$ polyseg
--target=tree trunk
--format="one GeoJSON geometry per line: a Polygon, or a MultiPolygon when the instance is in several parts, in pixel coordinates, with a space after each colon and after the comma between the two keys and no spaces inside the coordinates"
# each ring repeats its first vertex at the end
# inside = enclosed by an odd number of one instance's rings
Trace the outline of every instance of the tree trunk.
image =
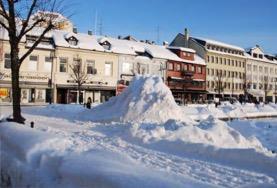
{"type": "Polygon", "coordinates": [[[80,87],[81,87],[78,83],[78,92],[77,99],[77,103],[80,104],[80,95],[81,91],[80,87]]]}
{"type": "Polygon", "coordinates": [[[21,93],[19,85],[19,72],[20,68],[19,63],[18,51],[17,48],[12,48],[11,51],[11,64],[12,82],[12,91],[13,109],[13,121],[17,122],[18,123],[24,124],[25,118],[22,117],[21,112],[20,100],[21,98],[21,93]]]}

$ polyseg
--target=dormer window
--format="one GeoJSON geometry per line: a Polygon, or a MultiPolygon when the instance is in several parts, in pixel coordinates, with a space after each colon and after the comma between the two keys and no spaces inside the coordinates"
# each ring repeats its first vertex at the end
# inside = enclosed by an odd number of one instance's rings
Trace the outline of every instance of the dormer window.
{"type": "Polygon", "coordinates": [[[111,45],[108,41],[104,41],[106,42],[101,43],[102,47],[106,50],[110,50],[111,49],[111,45]]]}
{"type": "Polygon", "coordinates": [[[259,58],[262,59],[263,59],[263,55],[261,54],[259,54],[259,58]]]}
{"type": "Polygon", "coordinates": [[[253,52],[253,57],[256,58],[258,57],[258,54],[254,53],[253,52]]]}
{"type": "Polygon", "coordinates": [[[69,44],[73,46],[77,46],[78,42],[78,40],[74,37],[73,36],[67,39],[67,40],[69,44]]]}

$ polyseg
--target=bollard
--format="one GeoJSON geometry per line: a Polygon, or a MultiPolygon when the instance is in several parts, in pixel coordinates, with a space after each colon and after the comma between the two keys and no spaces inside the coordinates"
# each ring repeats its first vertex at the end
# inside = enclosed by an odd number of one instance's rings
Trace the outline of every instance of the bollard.
{"type": "Polygon", "coordinates": [[[34,124],[33,120],[30,124],[30,127],[33,128],[34,128],[34,124]]]}

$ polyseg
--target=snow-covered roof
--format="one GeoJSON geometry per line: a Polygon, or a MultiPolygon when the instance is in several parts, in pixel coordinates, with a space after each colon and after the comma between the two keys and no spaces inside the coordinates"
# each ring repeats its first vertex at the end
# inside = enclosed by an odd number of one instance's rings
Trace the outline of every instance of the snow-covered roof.
{"type": "Polygon", "coordinates": [[[190,48],[181,47],[173,46],[169,46],[166,48],[171,49],[173,49],[174,51],[174,49],[183,51],[187,52],[196,53],[196,51],[190,48]]]}
{"type": "Polygon", "coordinates": [[[238,46],[233,45],[218,41],[204,38],[200,37],[191,37],[194,39],[203,41],[209,44],[215,45],[217,46],[229,48],[235,50],[244,51],[244,49],[238,46]]]}
{"type": "MultiPolygon", "coordinates": [[[[266,63],[277,64],[277,60],[275,59],[271,60],[266,57],[262,57],[264,58],[262,59],[258,57],[256,58],[252,56],[248,53],[244,53],[244,54],[246,58],[251,60],[260,61],[266,63]]],[[[274,57],[273,55],[272,57],[274,57]]]]}
{"type": "Polygon", "coordinates": [[[103,47],[99,44],[96,37],[86,34],[79,33],[77,34],[60,30],[54,30],[53,32],[52,30],[53,39],[56,46],[60,47],[64,47],[77,48],[89,50],[104,51],[103,47]],[[66,39],[71,38],[69,37],[74,36],[78,41],[77,45],[70,45],[66,39]]]}

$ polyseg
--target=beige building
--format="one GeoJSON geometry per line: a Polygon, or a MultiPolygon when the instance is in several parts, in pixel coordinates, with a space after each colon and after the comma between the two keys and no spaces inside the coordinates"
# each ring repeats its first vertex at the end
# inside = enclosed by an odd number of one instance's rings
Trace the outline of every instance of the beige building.
{"type": "Polygon", "coordinates": [[[250,94],[258,100],[260,101],[275,102],[277,101],[277,65],[277,58],[271,55],[265,54],[260,46],[256,46],[246,51],[245,56],[247,57],[246,66],[246,70],[247,90],[249,94],[250,94]]]}
{"type": "MultiPolygon", "coordinates": [[[[44,40],[44,44],[39,45],[32,53],[31,55],[24,60],[20,69],[20,76],[21,98],[21,103],[44,103],[50,101],[51,91],[50,87],[48,84],[49,79],[51,78],[52,60],[51,55],[54,51],[54,47],[51,41],[50,35],[46,35],[44,40]]],[[[1,52],[0,65],[0,71],[3,75],[0,79],[0,103],[11,103],[11,73],[10,66],[11,68],[10,54],[10,48],[8,40],[8,33],[4,30],[0,30],[0,34],[1,38],[0,43],[1,52]]],[[[28,37],[24,37],[19,46],[20,50],[19,55],[24,54],[28,49],[31,42],[32,44],[32,38],[28,37]]]]}
{"type": "Polygon", "coordinates": [[[245,69],[246,58],[244,55],[244,49],[239,47],[208,39],[189,37],[186,29],[184,34],[179,33],[175,38],[171,44],[173,46],[178,46],[189,47],[195,50],[197,54],[201,57],[206,60],[207,64],[206,82],[206,86],[208,93],[208,100],[216,96],[220,93],[221,96],[228,97],[233,96],[238,98],[240,95],[244,95],[245,69]]]}
{"type": "MultiPolygon", "coordinates": [[[[21,103],[48,103],[51,101],[57,103],[77,103],[77,86],[73,76],[72,65],[77,61],[81,61],[83,69],[87,75],[87,79],[82,86],[82,97],[81,101],[86,101],[90,96],[93,102],[102,102],[107,100],[115,94],[116,85],[118,76],[117,74],[118,66],[118,55],[114,53],[106,52],[104,48],[98,42],[96,38],[87,34],[77,34],[65,31],[55,30],[46,35],[42,42],[22,64],[20,71],[21,103]]],[[[0,103],[11,103],[11,73],[10,68],[11,64],[9,55],[10,49],[8,41],[7,31],[1,30],[1,52],[0,71],[5,76],[1,76],[0,85],[0,103]]],[[[40,28],[24,37],[20,44],[20,54],[23,54],[29,48],[36,38],[40,28]]]]}

